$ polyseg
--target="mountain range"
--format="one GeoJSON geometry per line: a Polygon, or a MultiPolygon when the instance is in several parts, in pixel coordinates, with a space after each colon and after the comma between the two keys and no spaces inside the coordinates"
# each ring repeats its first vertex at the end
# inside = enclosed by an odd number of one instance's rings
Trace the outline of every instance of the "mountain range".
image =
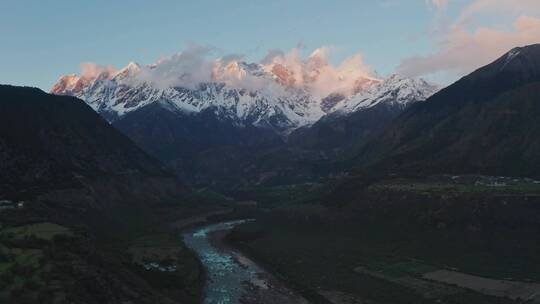
{"type": "Polygon", "coordinates": [[[438,88],[422,80],[403,79],[394,74],[387,79],[379,79],[366,76],[356,79],[353,94],[336,92],[321,97],[310,92],[309,83],[299,87],[293,86],[294,80],[289,80],[288,76],[291,72],[281,65],[274,65],[270,70],[261,64],[232,61],[223,68],[228,73],[233,73],[241,79],[248,78],[257,80],[271,87],[244,87],[221,81],[219,76],[213,75],[213,81],[197,83],[186,86],[166,86],[146,80],[148,71],[159,69],[160,62],[144,67],[132,62],[122,69],[116,72],[105,70],[91,77],[71,75],[64,76],[53,86],[51,93],[59,95],[71,95],[84,100],[97,112],[112,122],[116,121],[146,106],[156,103],[169,110],[189,114],[195,114],[210,111],[221,120],[229,120],[239,126],[252,126],[271,129],[287,133],[299,127],[310,125],[329,113],[351,113],[383,103],[393,106],[405,107],[410,101],[423,100],[436,92],[438,88]]]}
{"type": "MultiPolygon", "coordinates": [[[[74,96],[82,99],[97,112],[149,153],[167,164],[188,181],[205,183],[220,178],[229,179],[233,176],[250,175],[251,179],[260,181],[262,176],[278,175],[265,169],[254,169],[263,157],[274,159],[284,153],[301,147],[302,152],[319,153],[319,145],[335,146],[345,144],[338,138],[347,137],[346,141],[353,141],[358,133],[345,127],[332,127],[341,130],[327,138],[319,136],[322,126],[343,124],[354,128],[361,127],[365,136],[373,134],[410,105],[431,96],[439,88],[420,79],[408,79],[393,75],[384,80],[365,75],[354,78],[354,84],[350,90],[338,90],[325,96],[318,94],[311,84],[321,77],[322,62],[312,59],[305,64],[311,68],[302,76],[303,85],[297,85],[293,69],[281,64],[267,65],[234,61],[217,65],[212,74],[212,81],[167,86],[153,81],[152,73],[168,68],[166,64],[161,62],[143,67],[133,62],[117,72],[105,70],[91,77],[71,75],[63,76],[51,90],[53,94],[74,96]],[[313,137],[298,134],[314,133],[317,140],[329,142],[315,145],[297,139],[313,137]],[[378,112],[376,121],[364,120],[361,113],[371,113],[378,112]],[[270,151],[276,151],[270,156],[262,156],[270,151]],[[242,82],[230,80],[231,75],[242,82]]],[[[271,159],[266,163],[277,163],[271,159]]]]}
{"type": "MultiPolygon", "coordinates": [[[[283,65],[266,66],[262,64],[231,61],[213,74],[213,81],[193,85],[164,87],[142,79],[149,79],[146,73],[160,68],[160,62],[144,68],[133,63],[115,73],[105,71],[91,79],[72,75],[62,77],[52,90],[54,94],[78,96],[151,155],[161,160],[190,182],[205,184],[221,179],[243,183],[260,183],[281,175],[299,174],[304,177],[316,175],[311,168],[323,162],[337,163],[354,159],[355,167],[378,172],[479,172],[490,174],[528,175],[537,172],[539,150],[534,127],[530,127],[537,111],[533,93],[538,76],[539,45],[513,49],[491,64],[479,69],[442,90],[421,79],[408,79],[393,75],[385,79],[363,76],[356,79],[353,92],[332,92],[325,96],[316,95],[308,80],[300,86],[294,85],[293,70],[283,65]],[[258,80],[267,86],[247,89],[225,80],[230,73],[244,79],[258,80]]],[[[314,63],[311,71],[312,81],[321,76],[314,63]]],[[[344,166],[332,164],[334,173],[344,166]]]]}

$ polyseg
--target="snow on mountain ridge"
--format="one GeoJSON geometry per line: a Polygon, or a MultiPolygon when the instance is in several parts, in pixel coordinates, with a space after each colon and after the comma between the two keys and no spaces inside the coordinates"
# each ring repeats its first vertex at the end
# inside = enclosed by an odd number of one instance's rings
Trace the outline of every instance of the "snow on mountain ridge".
{"type": "MultiPolygon", "coordinates": [[[[293,73],[283,66],[283,76],[274,70],[280,64],[264,65],[233,60],[228,62],[215,62],[212,67],[212,81],[199,83],[193,86],[161,86],[149,80],[148,74],[160,68],[160,63],[143,67],[135,63],[131,63],[121,70],[114,72],[108,69],[85,76],[68,75],[61,78],[51,91],[55,94],[72,95],[84,100],[96,111],[111,122],[126,114],[156,102],[170,109],[192,114],[212,110],[218,118],[231,120],[238,125],[250,124],[256,126],[274,129],[280,132],[288,132],[298,127],[312,124],[328,113],[338,111],[347,113],[370,106],[375,102],[383,102],[387,99],[389,92],[395,96],[390,102],[406,105],[408,99],[423,100],[433,93],[433,87],[422,80],[402,79],[394,75],[382,82],[374,77],[361,77],[355,80],[354,96],[346,96],[341,93],[334,93],[320,98],[310,90],[310,83],[324,77],[324,61],[313,58],[310,77],[303,75],[304,86],[297,86],[285,81],[288,73],[293,73]]],[[[180,79],[191,75],[166,75],[180,79]]]]}
{"type": "Polygon", "coordinates": [[[396,74],[394,74],[377,84],[373,85],[353,96],[338,103],[330,111],[347,114],[363,109],[372,107],[378,104],[384,103],[402,108],[416,102],[425,100],[438,91],[438,87],[429,83],[422,79],[403,78],[396,74]]]}

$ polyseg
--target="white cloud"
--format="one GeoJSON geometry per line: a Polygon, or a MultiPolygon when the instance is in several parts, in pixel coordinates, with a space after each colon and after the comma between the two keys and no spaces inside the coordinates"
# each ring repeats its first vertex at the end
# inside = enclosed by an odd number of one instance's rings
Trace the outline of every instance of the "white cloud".
{"type": "Polygon", "coordinates": [[[201,83],[210,81],[212,73],[213,65],[208,58],[214,49],[197,45],[191,45],[183,51],[174,55],[160,59],[157,63],[151,66],[151,68],[145,67],[139,76],[141,80],[151,82],[161,87],[182,86],[191,88],[201,83]]]}

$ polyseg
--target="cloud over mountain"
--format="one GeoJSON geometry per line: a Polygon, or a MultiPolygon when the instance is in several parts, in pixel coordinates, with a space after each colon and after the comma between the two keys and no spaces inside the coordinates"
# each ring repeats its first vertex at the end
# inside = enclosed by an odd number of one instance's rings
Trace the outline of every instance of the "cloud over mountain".
{"type": "MultiPolygon", "coordinates": [[[[332,93],[338,93],[348,96],[358,92],[366,80],[376,80],[377,76],[373,69],[364,63],[362,54],[356,53],[335,66],[330,60],[330,48],[326,47],[317,48],[309,56],[303,57],[301,48],[294,48],[287,52],[279,50],[270,50],[267,55],[255,64],[248,64],[242,61],[243,55],[233,54],[217,57],[212,48],[195,45],[191,45],[181,52],[170,56],[161,58],[156,63],[141,67],[135,80],[142,82],[148,82],[160,87],[180,87],[193,88],[202,83],[213,82],[223,82],[230,86],[248,90],[279,90],[287,87],[308,90],[312,95],[324,97],[332,93]],[[272,77],[260,77],[262,73],[272,77]],[[259,72],[249,70],[260,68],[259,72]]],[[[114,77],[117,70],[112,67],[106,67],[93,63],[83,63],[81,67],[81,78],[94,79],[100,75],[110,78],[114,77]]]]}

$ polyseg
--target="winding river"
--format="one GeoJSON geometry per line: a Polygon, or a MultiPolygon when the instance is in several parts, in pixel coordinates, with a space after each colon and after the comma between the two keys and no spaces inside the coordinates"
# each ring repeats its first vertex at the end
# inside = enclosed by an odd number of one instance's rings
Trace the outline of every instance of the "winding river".
{"type": "Polygon", "coordinates": [[[251,220],[238,220],[214,224],[184,233],[183,238],[186,245],[196,252],[207,271],[207,283],[206,281],[204,303],[209,304],[258,303],[307,303],[305,300],[287,288],[273,276],[241,253],[226,245],[223,240],[227,232],[235,226],[251,220]]]}

